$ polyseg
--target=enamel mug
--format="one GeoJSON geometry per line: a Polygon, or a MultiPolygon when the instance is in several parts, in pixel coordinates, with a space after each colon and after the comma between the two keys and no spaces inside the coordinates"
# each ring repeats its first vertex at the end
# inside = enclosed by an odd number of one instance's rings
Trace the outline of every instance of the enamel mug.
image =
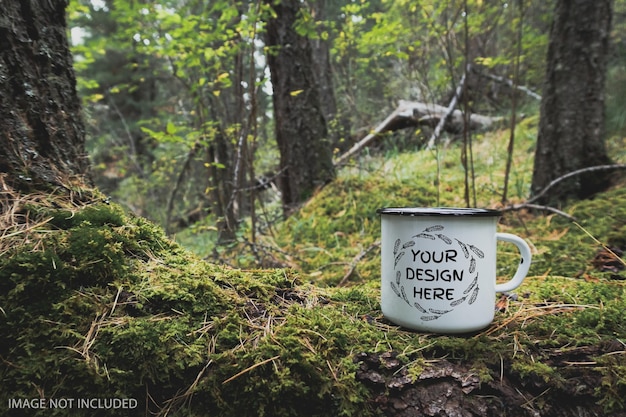
{"type": "Polygon", "coordinates": [[[493,321],[495,312],[495,296],[497,292],[511,291],[520,285],[528,272],[531,262],[531,252],[527,243],[516,235],[496,232],[497,221],[501,213],[496,210],[467,208],[382,208],[377,211],[381,216],[381,306],[383,315],[392,322],[405,328],[427,332],[448,334],[473,332],[485,328],[493,321]],[[496,284],[496,246],[498,240],[513,243],[520,251],[520,261],[516,273],[508,282],[496,284]]]}

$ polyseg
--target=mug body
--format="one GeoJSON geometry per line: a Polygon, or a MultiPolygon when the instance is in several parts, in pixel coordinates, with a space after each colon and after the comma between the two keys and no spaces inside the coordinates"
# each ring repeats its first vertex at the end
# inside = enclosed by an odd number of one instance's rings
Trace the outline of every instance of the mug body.
{"type": "Polygon", "coordinates": [[[381,306],[384,317],[403,327],[420,331],[440,333],[465,333],[479,330],[489,325],[493,321],[496,279],[496,225],[500,212],[495,210],[452,208],[385,208],[377,211],[381,216],[381,306]]]}

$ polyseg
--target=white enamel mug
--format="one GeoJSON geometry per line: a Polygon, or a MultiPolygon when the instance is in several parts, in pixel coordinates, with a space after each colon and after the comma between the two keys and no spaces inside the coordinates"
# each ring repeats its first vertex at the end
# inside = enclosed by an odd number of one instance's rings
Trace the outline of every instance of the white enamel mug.
{"type": "Polygon", "coordinates": [[[496,232],[497,221],[501,213],[496,210],[465,208],[382,208],[377,211],[381,216],[381,306],[383,315],[392,322],[406,328],[420,331],[447,334],[473,332],[487,327],[494,319],[496,293],[510,291],[518,287],[528,272],[531,262],[531,252],[527,243],[516,235],[496,232]],[[509,242],[517,246],[521,256],[517,271],[509,282],[496,284],[496,245],[498,240],[509,242]]]}

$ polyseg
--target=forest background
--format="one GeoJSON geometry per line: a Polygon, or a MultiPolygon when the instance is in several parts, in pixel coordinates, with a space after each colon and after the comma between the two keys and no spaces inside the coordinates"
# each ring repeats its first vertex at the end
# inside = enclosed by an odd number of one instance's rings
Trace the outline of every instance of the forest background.
{"type": "MultiPolygon", "coordinates": [[[[622,2],[589,1],[527,2],[397,2],[305,3],[295,0],[269,2],[70,3],[74,49],[96,183],[110,198],[91,186],[83,146],[85,137],[67,40],[65,0],[12,1],[0,7],[2,116],[0,282],[0,415],[79,415],[82,410],[61,407],[26,410],[41,401],[99,398],[134,399],[145,415],[291,416],[295,415],[566,416],[624,416],[626,392],[624,252],[626,248],[626,187],[614,170],[607,188],[587,187],[586,193],[569,193],[535,210],[523,205],[543,194],[534,182],[538,166],[555,177],[568,172],[562,161],[594,165],[589,145],[601,143],[605,161],[624,167],[622,2]],[[439,205],[503,207],[506,211],[497,228],[525,237],[534,252],[529,274],[517,292],[498,295],[494,323],[479,333],[457,337],[405,331],[384,318],[380,309],[379,219],[375,209],[388,205],[439,205]],[[492,124],[473,131],[468,123],[438,125],[431,111],[414,118],[418,102],[459,106],[466,123],[470,113],[486,115],[492,124]],[[542,148],[559,163],[537,163],[546,118],[550,127],[576,127],[542,148]],[[549,58],[560,28],[568,29],[559,47],[590,72],[549,58]],[[162,229],[142,216],[158,221],[175,238],[211,261],[206,263],[165,236],[162,229]],[[583,157],[569,157],[572,146],[558,140],[575,137],[582,143],[583,157]],[[606,124],[604,117],[604,61],[608,66],[606,124]],[[557,82],[573,74],[583,78],[565,88],[557,82]],[[567,113],[552,119],[543,115],[559,107],[567,113]],[[545,104],[554,96],[566,99],[560,106],[545,104]],[[284,154],[300,158],[284,165],[284,154]],[[612,33],[608,33],[608,16],[614,16],[612,33]]],[[[498,247],[497,276],[508,277],[519,256],[504,245],[498,247]]],[[[124,415],[122,410],[101,410],[92,415],[124,415]]],[[[567,186],[585,182],[574,177],[567,186]]]]}
{"type": "MultiPolygon", "coordinates": [[[[259,236],[271,236],[273,226],[336,174],[324,174],[323,157],[309,156],[313,186],[288,199],[281,199],[281,154],[277,139],[268,59],[276,54],[268,44],[266,21],[276,15],[264,1],[172,1],[150,2],[98,1],[71,2],[69,17],[79,92],[83,98],[88,128],[87,143],[97,187],[127,208],[160,224],[173,236],[205,257],[236,265],[289,265],[277,255],[281,250],[272,239],[259,240],[259,236]]],[[[499,128],[521,128],[517,140],[530,139],[519,146],[534,147],[540,96],[545,77],[548,36],[554,12],[553,1],[444,1],[440,2],[371,0],[345,1],[319,1],[303,3],[288,23],[307,40],[313,75],[318,97],[296,88],[288,95],[304,97],[303,123],[323,127],[321,142],[335,160],[396,109],[400,100],[447,106],[455,97],[463,111],[504,118],[499,128]]],[[[387,131],[344,170],[375,174],[371,156],[420,151],[429,146],[433,163],[428,169],[437,173],[432,183],[441,188],[444,149],[467,146],[467,133],[458,127],[435,137],[433,123],[408,123],[387,131]]],[[[615,2],[607,83],[607,142],[618,146],[626,128],[623,25],[626,2],[615,2]]],[[[493,201],[482,201],[482,205],[525,199],[530,193],[529,176],[510,178],[510,165],[492,191],[493,201]]],[[[473,181],[488,172],[477,172],[463,151],[458,162],[473,181]]],[[[475,187],[472,202],[466,177],[464,205],[477,205],[475,187]]],[[[469,133],[471,142],[480,143],[485,131],[469,133]]],[[[503,134],[501,143],[515,140],[503,134]]]]}

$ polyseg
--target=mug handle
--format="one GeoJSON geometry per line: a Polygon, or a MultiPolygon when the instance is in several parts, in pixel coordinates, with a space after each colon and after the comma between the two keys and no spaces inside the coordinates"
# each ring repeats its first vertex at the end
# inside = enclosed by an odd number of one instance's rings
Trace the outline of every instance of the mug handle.
{"type": "Polygon", "coordinates": [[[496,233],[497,240],[509,242],[517,246],[521,256],[520,262],[516,273],[510,281],[500,284],[496,284],[495,289],[496,292],[505,292],[510,291],[518,287],[526,276],[529,270],[531,263],[531,259],[532,257],[530,248],[526,242],[521,238],[515,235],[507,233],[496,233]]]}

